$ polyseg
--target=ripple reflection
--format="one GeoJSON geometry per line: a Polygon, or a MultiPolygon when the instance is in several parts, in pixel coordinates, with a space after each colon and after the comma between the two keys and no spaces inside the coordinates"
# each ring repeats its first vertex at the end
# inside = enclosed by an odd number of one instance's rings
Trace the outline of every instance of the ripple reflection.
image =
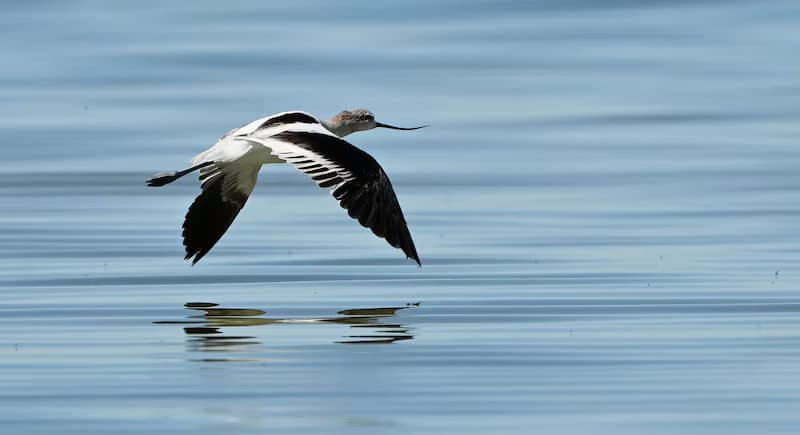
{"type": "Polygon", "coordinates": [[[237,327],[247,327],[280,324],[284,325],[291,324],[340,324],[349,325],[353,330],[351,335],[345,335],[332,342],[339,344],[390,344],[398,341],[414,339],[412,328],[400,323],[386,321],[395,317],[397,311],[418,307],[420,303],[410,303],[405,306],[345,309],[338,311],[336,316],[326,317],[290,317],[284,318],[268,317],[266,310],[251,308],[238,308],[222,307],[215,303],[205,302],[188,302],[183,307],[201,314],[193,314],[182,320],[155,321],[154,324],[184,325],[184,332],[188,338],[190,351],[236,351],[246,346],[261,345],[261,341],[255,335],[232,334],[226,329],[237,327]]]}

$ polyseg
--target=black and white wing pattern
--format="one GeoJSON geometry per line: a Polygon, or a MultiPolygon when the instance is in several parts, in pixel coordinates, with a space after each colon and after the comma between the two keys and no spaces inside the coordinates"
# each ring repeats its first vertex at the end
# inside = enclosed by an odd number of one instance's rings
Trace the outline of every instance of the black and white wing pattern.
{"type": "Polygon", "coordinates": [[[352,218],[357,219],[361,225],[370,229],[377,236],[385,239],[391,246],[401,249],[407,257],[422,265],[419,258],[400,206],[388,176],[372,156],[342,139],[330,133],[320,125],[308,125],[307,131],[295,127],[266,137],[256,134],[250,137],[271,149],[272,154],[284,160],[311,177],[320,187],[330,189],[333,195],[352,218]]]}
{"type": "Polygon", "coordinates": [[[209,252],[230,226],[246,202],[256,183],[258,174],[261,164],[241,159],[237,161],[209,165],[201,170],[202,191],[196,198],[187,212],[183,225],[183,243],[186,251],[185,260],[191,259],[193,265],[209,252]]]}

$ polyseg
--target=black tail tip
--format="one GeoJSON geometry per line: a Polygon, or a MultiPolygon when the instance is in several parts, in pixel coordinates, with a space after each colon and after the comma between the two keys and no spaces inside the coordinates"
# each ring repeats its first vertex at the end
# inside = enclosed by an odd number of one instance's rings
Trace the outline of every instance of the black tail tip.
{"type": "Polygon", "coordinates": [[[152,176],[146,181],[146,185],[150,187],[158,187],[163,186],[172,182],[176,180],[176,173],[172,172],[170,173],[159,173],[152,176]]]}

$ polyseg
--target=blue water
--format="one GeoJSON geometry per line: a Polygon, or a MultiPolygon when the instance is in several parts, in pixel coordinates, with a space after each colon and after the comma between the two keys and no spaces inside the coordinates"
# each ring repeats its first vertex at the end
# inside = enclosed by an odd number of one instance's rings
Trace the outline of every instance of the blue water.
{"type": "Polygon", "coordinates": [[[0,134],[4,159],[0,175],[0,419],[3,434],[252,433],[318,433],[795,434],[800,423],[800,242],[799,3],[795,1],[539,1],[524,2],[190,2],[27,2],[0,6],[0,134]],[[270,113],[300,108],[324,118],[353,107],[368,107],[383,123],[432,126],[415,132],[376,130],[347,137],[380,161],[392,179],[423,262],[422,269],[348,218],[330,197],[290,167],[267,167],[248,205],[216,248],[194,268],[182,261],[179,224],[199,187],[191,178],[160,189],[145,188],[144,181],[153,172],[178,169],[229,129],[270,113]]]}

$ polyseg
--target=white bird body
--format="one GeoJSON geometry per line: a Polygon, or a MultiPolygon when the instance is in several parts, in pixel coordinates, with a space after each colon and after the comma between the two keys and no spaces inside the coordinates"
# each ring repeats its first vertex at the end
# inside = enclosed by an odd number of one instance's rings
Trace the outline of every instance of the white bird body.
{"type": "MultiPolygon", "coordinates": [[[[313,118],[313,116],[305,112],[297,111],[288,111],[279,113],[258,119],[230,131],[220,138],[212,147],[198,154],[189,161],[194,165],[207,161],[233,161],[253,150],[257,153],[251,157],[263,156],[262,164],[275,163],[284,163],[285,161],[272,154],[272,150],[262,144],[263,149],[253,149],[255,136],[250,136],[257,131],[259,126],[271,119],[292,113],[301,113],[313,118]],[[241,139],[245,136],[249,139],[241,139]],[[262,156],[263,152],[267,154],[262,156]]],[[[261,129],[258,133],[258,137],[265,138],[290,129],[297,131],[319,132],[331,134],[328,130],[319,128],[320,124],[282,124],[261,129]]]]}
{"type": "Polygon", "coordinates": [[[147,183],[151,186],[163,186],[199,168],[203,190],[187,212],[183,233],[187,260],[193,257],[193,265],[209,251],[229,227],[255,187],[259,170],[263,164],[289,163],[307,174],[321,187],[329,189],[351,216],[395,247],[402,249],[406,256],[421,264],[389,179],[375,160],[366,153],[340,138],[348,134],[377,127],[410,130],[376,122],[371,113],[361,108],[351,112],[345,111],[328,121],[321,121],[306,112],[296,111],[282,112],[252,121],[225,134],[211,147],[191,159],[192,167],[182,171],[154,175],[147,183]]]}

